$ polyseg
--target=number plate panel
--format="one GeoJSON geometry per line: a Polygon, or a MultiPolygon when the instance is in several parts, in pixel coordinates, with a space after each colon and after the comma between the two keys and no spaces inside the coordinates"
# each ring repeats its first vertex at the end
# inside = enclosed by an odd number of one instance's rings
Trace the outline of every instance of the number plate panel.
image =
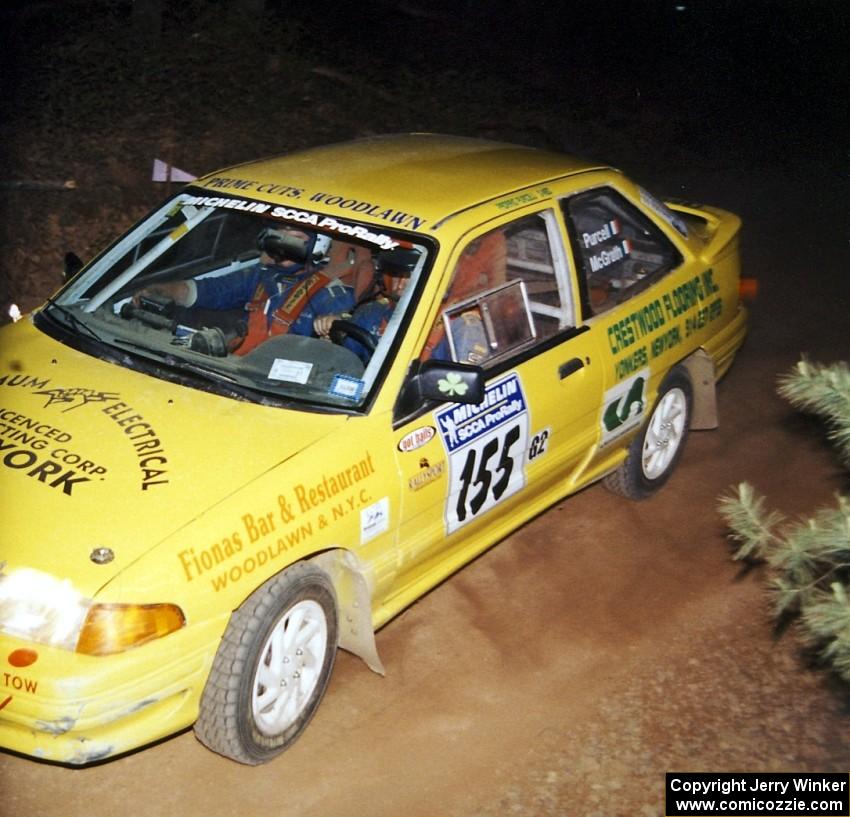
{"type": "Polygon", "coordinates": [[[486,386],[484,401],[477,405],[452,404],[435,412],[439,433],[448,454],[449,466],[449,489],[444,513],[447,532],[452,533],[502,502],[526,485],[526,454],[528,447],[529,411],[519,376],[514,372],[486,386]]]}

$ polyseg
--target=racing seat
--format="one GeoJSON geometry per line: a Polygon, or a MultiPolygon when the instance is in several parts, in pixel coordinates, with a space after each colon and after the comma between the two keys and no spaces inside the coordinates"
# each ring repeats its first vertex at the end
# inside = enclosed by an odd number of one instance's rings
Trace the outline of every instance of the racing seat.
{"type": "Polygon", "coordinates": [[[425,360],[430,358],[434,350],[445,338],[445,329],[442,318],[442,311],[478,293],[489,290],[505,282],[507,273],[507,242],[502,229],[496,229],[473,241],[465,248],[454,270],[452,279],[444,299],[443,308],[432,329],[420,359],[425,360]]]}

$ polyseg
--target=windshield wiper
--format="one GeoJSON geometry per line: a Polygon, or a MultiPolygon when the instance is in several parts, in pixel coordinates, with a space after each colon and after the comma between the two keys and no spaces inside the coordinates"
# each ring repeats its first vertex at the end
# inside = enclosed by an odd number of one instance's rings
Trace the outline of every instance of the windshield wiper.
{"type": "Polygon", "coordinates": [[[79,334],[83,333],[79,330],[84,330],[87,335],[100,344],[106,343],[96,332],[69,309],[57,303],[52,296],[47,299],[43,313],[48,315],[47,308],[54,308],[66,319],[70,327],[66,324],[66,328],[73,328],[79,334]]]}
{"type": "Polygon", "coordinates": [[[201,375],[207,378],[232,385],[241,386],[238,379],[212,368],[175,356],[169,352],[140,344],[116,336],[111,341],[112,345],[124,347],[148,357],[155,357],[170,367],[182,371],[187,371],[201,375]]]}

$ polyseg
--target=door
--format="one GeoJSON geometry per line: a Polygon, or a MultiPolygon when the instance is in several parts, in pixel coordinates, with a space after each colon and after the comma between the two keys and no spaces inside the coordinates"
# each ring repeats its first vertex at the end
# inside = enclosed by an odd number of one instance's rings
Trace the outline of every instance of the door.
{"type": "Polygon", "coordinates": [[[443,300],[443,310],[422,351],[422,358],[446,359],[483,366],[487,375],[485,399],[476,406],[450,401],[455,383],[446,382],[447,401],[420,414],[396,429],[397,455],[402,482],[402,518],[399,534],[399,592],[415,595],[503,535],[569,489],[594,452],[599,436],[599,407],[603,386],[603,370],[591,332],[576,326],[570,271],[555,213],[545,209],[510,221],[493,230],[472,236],[457,250],[454,270],[443,300]]]}

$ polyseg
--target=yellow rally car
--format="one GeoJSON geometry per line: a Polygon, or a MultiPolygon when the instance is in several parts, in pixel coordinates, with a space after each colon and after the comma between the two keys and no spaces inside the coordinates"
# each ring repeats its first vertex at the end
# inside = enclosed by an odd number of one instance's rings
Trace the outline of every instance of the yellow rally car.
{"type": "Polygon", "coordinates": [[[644,497],[668,480],[690,429],[716,426],[715,385],[745,338],[746,312],[739,299],[738,217],[713,207],[662,202],[612,169],[533,149],[464,138],[409,134],[319,148],[210,174],[179,192],[78,272],[35,314],[3,329],[0,356],[0,455],[3,504],[0,578],[0,747],[76,765],[123,753],[192,724],[204,745],[249,765],[272,759],[298,737],[321,702],[339,645],[383,673],[373,632],[452,572],[556,500],[598,479],[628,498],[644,497]]]}

